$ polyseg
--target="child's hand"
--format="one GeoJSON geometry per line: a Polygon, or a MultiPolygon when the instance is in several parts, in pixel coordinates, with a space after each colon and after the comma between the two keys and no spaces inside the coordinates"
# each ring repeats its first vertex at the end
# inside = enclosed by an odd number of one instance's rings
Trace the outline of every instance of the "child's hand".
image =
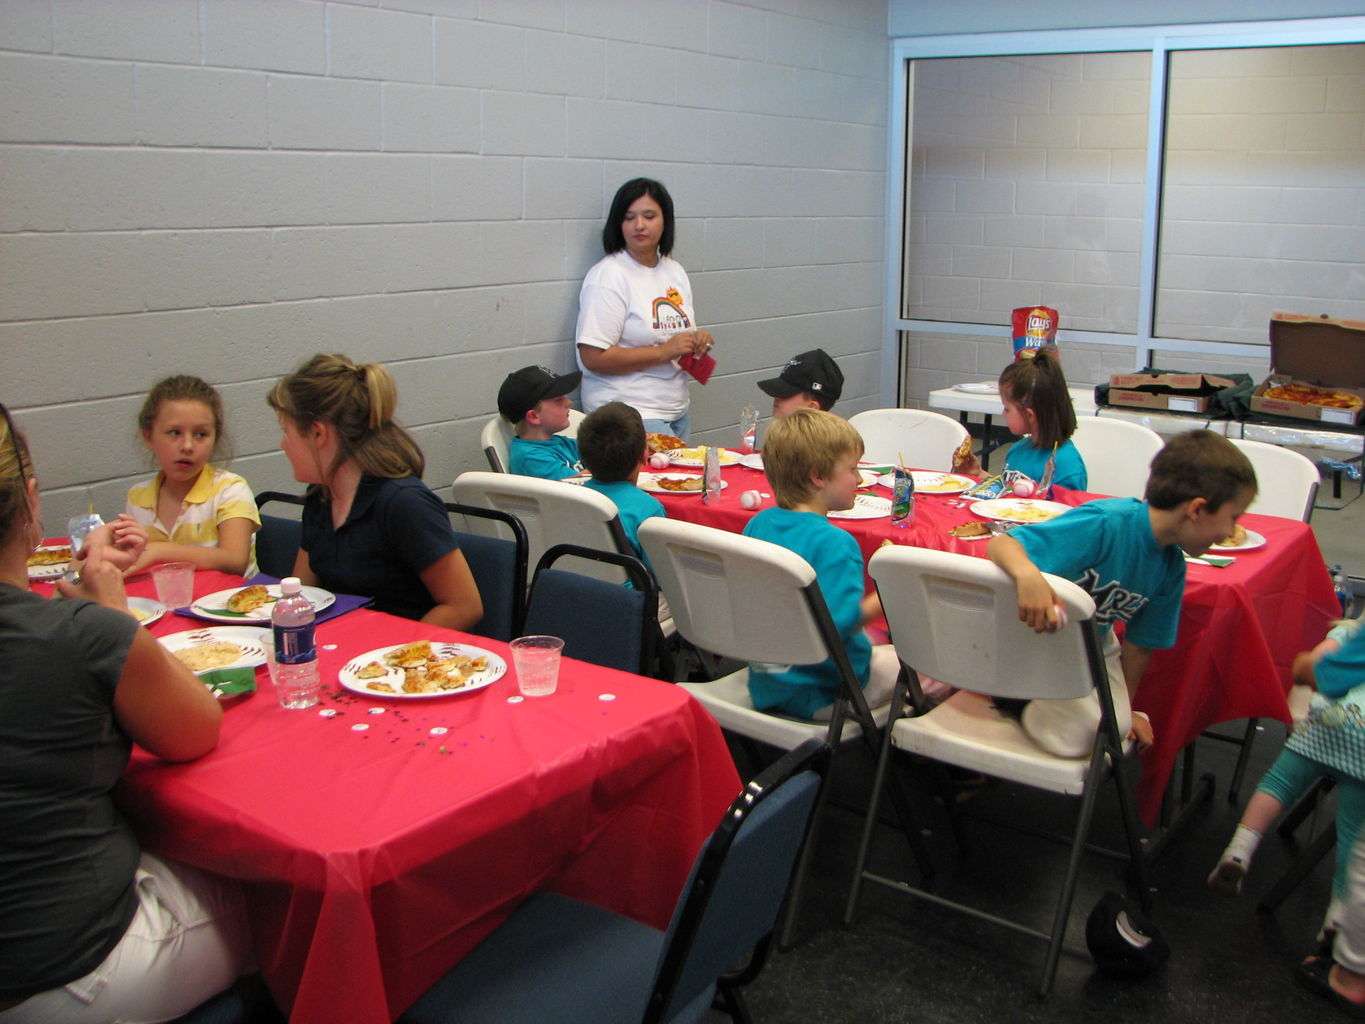
{"type": "Polygon", "coordinates": [[[122,571],[134,564],[142,554],[147,542],[145,530],[125,516],[121,516],[113,522],[99,527],[87,536],[85,545],[76,561],[82,572],[86,562],[107,561],[122,571]]]}
{"type": "Polygon", "coordinates": [[[970,453],[965,459],[955,460],[952,466],[952,472],[972,476],[981,476],[985,474],[979,458],[975,453],[970,453]]]}
{"type": "Polygon", "coordinates": [[[1053,632],[1061,626],[1057,608],[1058,603],[1055,594],[1039,572],[1020,578],[1016,583],[1020,619],[1036,632],[1053,632]]]}
{"type": "Polygon", "coordinates": [[[1132,719],[1129,737],[1135,740],[1140,751],[1145,750],[1154,743],[1154,731],[1147,713],[1134,710],[1132,714],[1132,719]]]}

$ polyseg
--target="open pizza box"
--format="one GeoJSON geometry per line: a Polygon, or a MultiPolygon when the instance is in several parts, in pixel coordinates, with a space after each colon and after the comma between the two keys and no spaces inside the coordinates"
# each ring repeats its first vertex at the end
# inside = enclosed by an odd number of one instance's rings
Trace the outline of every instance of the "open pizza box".
{"type": "Polygon", "coordinates": [[[1235,382],[1227,378],[1203,373],[1172,373],[1139,372],[1111,375],[1107,401],[1110,406],[1133,407],[1191,413],[1202,413],[1208,411],[1213,397],[1219,390],[1233,386],[1235,382]]]}
{"type": "Polygon", "coordinates": [[[1269,328],[1272,373],[1256,389],[1249,402],[1253,411],[1331,424],[1356,425],[1365,417],[1365,321],[1274,313],[1269,328]],[[1307,388],[1316,390],[1318,394],[1283,389],[1307,388]]]}

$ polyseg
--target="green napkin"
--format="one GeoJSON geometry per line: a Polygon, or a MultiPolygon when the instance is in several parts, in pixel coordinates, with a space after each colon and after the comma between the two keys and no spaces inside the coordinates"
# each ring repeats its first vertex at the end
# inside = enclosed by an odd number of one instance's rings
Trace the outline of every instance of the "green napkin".
{"type": "Polygon", "coordinates": [[[256,691],[255,668],[250,666],[220,669],[203,672],[198,675],[215,695],[221,699],[256,691]]]}

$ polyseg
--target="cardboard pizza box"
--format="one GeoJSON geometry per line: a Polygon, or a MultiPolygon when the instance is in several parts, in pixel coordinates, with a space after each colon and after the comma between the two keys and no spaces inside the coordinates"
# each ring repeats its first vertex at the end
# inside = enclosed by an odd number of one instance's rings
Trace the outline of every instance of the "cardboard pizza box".
{"type": "Polygon", "coordinates": [[[1276,313],[1271,316],[1269,328],[1272,373],[1254,391],[1249,404],[1254,411],[1330,424],[1356,425],[1365,417],[1365,321],[1276,313]],[[1338,393],[1338,404],[1348,397],[1358,399],[1353,405],[1329,405],[1266,395],[1270,389],[1283,385],[1312,387],[1338,393]]]}
{"type": "Polygon", "coordinates": [[[1111,375],[1108,404],[1114,406],[1165,410],[1173,412],[1202,413],[1208,410],[1215,392],[1234,385],[1231,379],[1204,373],[1164,373],[1141,372],[1111,375]]]}

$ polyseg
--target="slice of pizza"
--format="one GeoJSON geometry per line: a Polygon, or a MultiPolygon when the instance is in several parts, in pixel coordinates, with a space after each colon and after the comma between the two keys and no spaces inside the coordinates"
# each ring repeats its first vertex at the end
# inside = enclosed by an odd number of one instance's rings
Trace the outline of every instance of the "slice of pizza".
{"type": "Polygon", "coordinates": [[[228,611],[241,614],[247,614],[274,600],[270,595],[266,586],[257,584],[245,587],[232,594],[226,601],[226,607],[228,611]]]}

